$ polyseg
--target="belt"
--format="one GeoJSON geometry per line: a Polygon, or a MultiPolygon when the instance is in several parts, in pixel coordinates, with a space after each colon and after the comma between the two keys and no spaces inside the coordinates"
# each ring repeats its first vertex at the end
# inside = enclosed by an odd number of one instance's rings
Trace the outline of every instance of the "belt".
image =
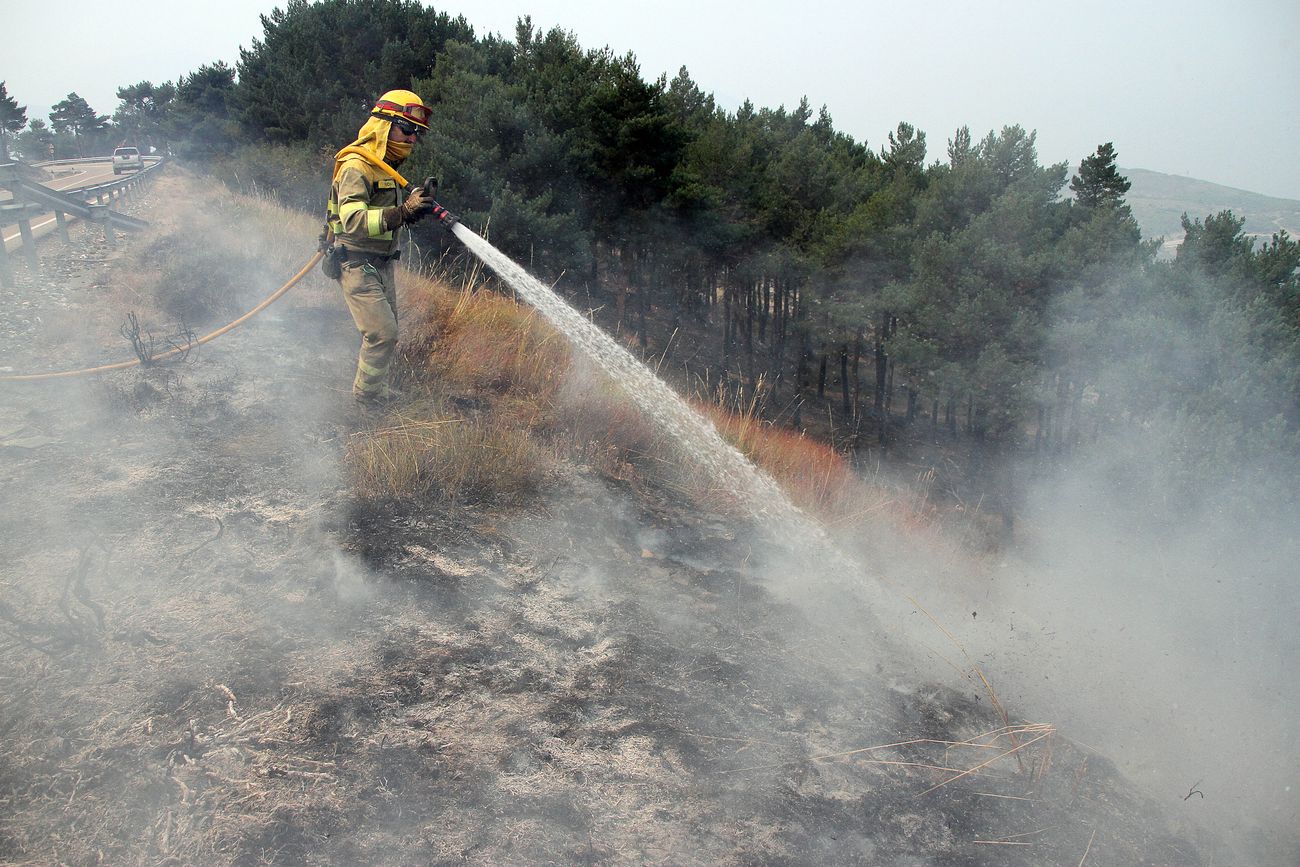
{"type": "Polygon", "coordinates": [[[390,254],[384,254],[370,253],[354,250],[344,247],[343,250],[345,259],[350,262],[358,262],[374,264],[384,264],[400,259],[402,250],[396,250],[390,254]]]}

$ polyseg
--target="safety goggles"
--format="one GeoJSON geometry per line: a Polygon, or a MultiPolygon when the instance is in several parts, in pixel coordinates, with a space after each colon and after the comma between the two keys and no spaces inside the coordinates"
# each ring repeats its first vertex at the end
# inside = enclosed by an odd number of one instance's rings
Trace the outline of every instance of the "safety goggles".
{"type": "Polygon", "coordinates": [[[400,130],[404,135],[411,136],[417,135],[426,131],[425,129],[403,119],[383,116],[386,119],[390,120],[393,126],[400,130]]]}
{"type": "Polygon", "coordinates": [[[427,127],[431,116],[431,109],[427,106],[420,103],[414,103],[402,105],[386,100],[380,100],[374,107],[373,111],[377,112],[384,111],[394,112],[408,118],[416,124],[427,127]]]}

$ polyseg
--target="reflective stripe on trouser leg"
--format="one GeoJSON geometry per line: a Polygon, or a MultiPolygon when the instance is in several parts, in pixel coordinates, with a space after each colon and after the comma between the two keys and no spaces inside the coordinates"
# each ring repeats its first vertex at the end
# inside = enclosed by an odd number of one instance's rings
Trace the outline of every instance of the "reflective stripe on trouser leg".
{"type": "Polygon", "coordinates": [[[390,368],[397,340],[396,298],[391,264],[379,268],[350,262],[343,267],[341,282],[347,304],[362,338],[353,390],[360,395],[372,395],[381,392],[390,368]]]}
{"type": "Polygon", "coordinates": [[[376,368],[366,362],[366,349],[363,345],[360,356],[358,359],[356,376],[354,380],[353,391],[358,394],[375,395],[381,393],[388,373],[388,368],[376,368]]]}

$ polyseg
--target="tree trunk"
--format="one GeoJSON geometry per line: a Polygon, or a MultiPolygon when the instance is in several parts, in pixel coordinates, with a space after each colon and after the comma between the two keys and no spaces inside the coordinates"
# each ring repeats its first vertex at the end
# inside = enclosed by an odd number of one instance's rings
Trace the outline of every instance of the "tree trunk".
{"type": "Polygon", "coordinates": [[[1063,451],[1066,445],[1067,433],[1069,421],[1068,414],[1068,384],[1064,375],[1057,373],[1057,385],[1056,406],[1054,414],[1055,418],[1055,443],[1058,451],[1063,451]]]}
{"type": "Polygon", "coordinates": [[[887,379],[885,391],[885,413],[888,417],[892,412],[893,387],[895,370],[896,366],[892,359],[888,362],[887,369],[887,379]]]}
{"type": "Polygon", "coordinates": [[[784,282],[774,277],[773,287],[774,291],[773,332],[773,339],[771,347],[771,360],[769,366],[769,376],[774,396],[783,385],[785,378],[783,370],[788,328],[787,329],[786,298],[784,282]]]}
{"type": "Polygon", "coordinates": [[[797,328],[798,347],[796,353],[794,384],[794,392],[792,398],[794,409],[792,424],[796,430],[802,430],[802,409],[803,405],[802,394],[807,382],[807,362],[809,354],[808,337],[805,329],[797,328]]]}
{"type": "Polygon", "coordinates": [[[875,358],[876,370],[873,409],[876,414],[887,413],[888,409],[889,373],[891,367],[889,357],[885,350],[885,343],[892,334],[897,320],[888,312],[884,311],[880,314],[875,343],[875,358]]]}
{"type": "Polygon", "coordinates": [[[875,386],[873,398],[873,410],[878,416],[884,413],[884,399],[886,388],[888,368],[888,357],[884,350],[883,341],[877,339],[875,346],[875,386]]]}
{"type": "Polygon", "coordinates": [[[852,413],[851,392],[851,386],[849,376],[849,346],[845,344],[840,347],[839,357],[842,400],[842,410],[847,419],[852,413]]]}
{"type": "Polygon", "coordinates": [[[755,382],[755,343],[754,339],[755,325],[755,308],[757,300],[757,292],[754,285],[750,284],[747,288],[745,295],[747,302],[745,330],[746,365],[746,376],[749,386],[753,386],[755,382]]]}
{"type": "Polygon", "coordinates": [[[861,394],[860,362],[863,348],[864,333],[862,327],[858,327],[855,334],[852,368],[853,390],[853,402],[855,410],[861,405],[861,394]]]}
{"type": "Polygon", "coordinates": [[[799,329],[799,346],[796,365],[796,380],[795,387],[797,397],[807,385],[808,373],[807,367],[810,354],[810,349],[808,343],[808,335],[806,329],[799,329]]]}
{"type": "Polygon", "coordinates": [[[722,360],[720,377],[724,379],[728,376],[731,366],[732,348],[733,340],[732,293],[729,285],[725,285],[723,292],[723,311],[722,324],[723,328],[722,341],[722,360]]]}
{"type": "Polygon", "coordinates": [[[648,306],[649,285],[651,281],[645,273],[646,265],[643,254],[636,254],[633,259],[633,277],[630,282],[636,291],[637,313],[636,336],[643,354],[647,348],[648,342],[646,320],[646,310],[648,306]]]}

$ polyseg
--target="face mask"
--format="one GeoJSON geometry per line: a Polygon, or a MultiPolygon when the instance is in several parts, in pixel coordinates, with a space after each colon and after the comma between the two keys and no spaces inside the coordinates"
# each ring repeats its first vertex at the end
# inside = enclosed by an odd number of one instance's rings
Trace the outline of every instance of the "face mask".
{"type": "Polygon", "coordinates": [[[385,158],[400,161],[404,160],[411,154],[414,142],[397,142],[390,140],[386,144],[385,158]]]}

